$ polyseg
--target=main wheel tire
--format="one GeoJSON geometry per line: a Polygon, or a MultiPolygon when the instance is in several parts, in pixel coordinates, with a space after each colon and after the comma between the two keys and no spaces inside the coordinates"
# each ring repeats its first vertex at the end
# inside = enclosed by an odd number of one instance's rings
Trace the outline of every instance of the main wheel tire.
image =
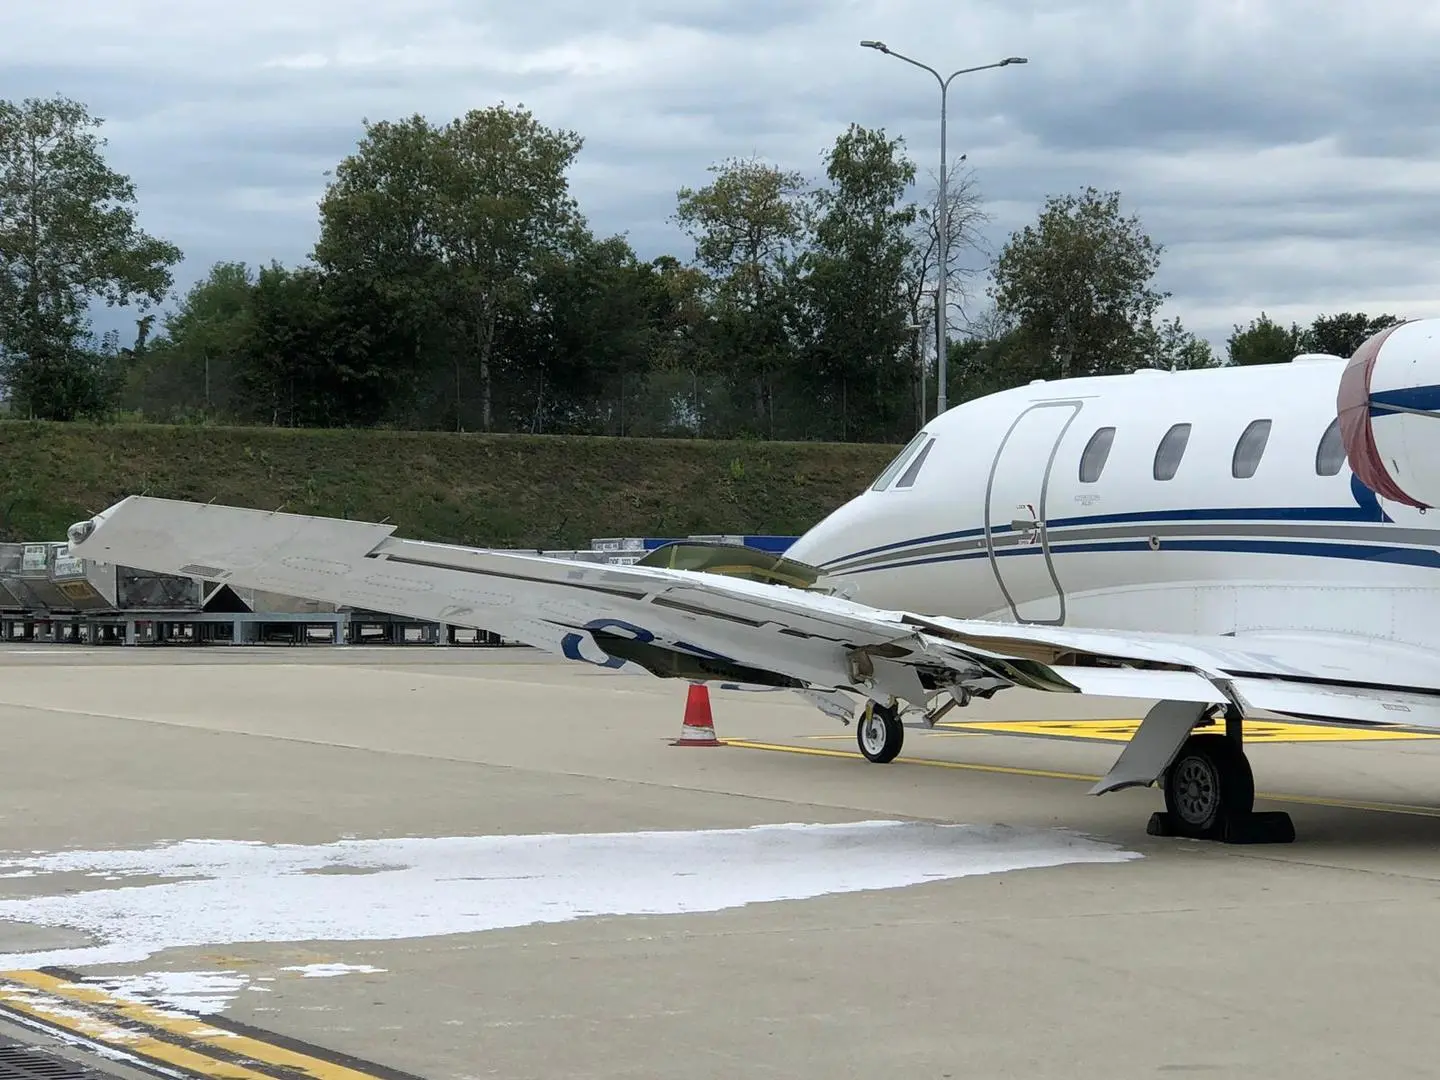
{"type": "Polygon", "coordinates": [[[1192,735],[1186,741],[1164,776],[1164,793],[1167,812],[1179,835],[1202,839],[1214,838],[1224,832],[1225,820],[1250,813],[1254,802],[1253,774],[1244,751],[1226,736],[1213,734],[1192,735]]]}
{"type": "Polygon", "coordinates": [[[857,726],[857,740],[861,754],[873,763],[889,763],[900,753],[904,738],[904,728],[896,708],[873,705],[860,720],[857,726]]]}

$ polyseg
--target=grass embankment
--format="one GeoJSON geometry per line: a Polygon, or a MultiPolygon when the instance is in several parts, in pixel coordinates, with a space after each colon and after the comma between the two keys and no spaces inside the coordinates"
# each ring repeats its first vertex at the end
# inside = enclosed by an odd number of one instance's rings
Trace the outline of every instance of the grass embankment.
{"type": "Polygon", "coordinates": [[[496,547],[583,548],[596,536],[681,536],[699,533],[798,534],[864,488],[898,449],[876,445],[731,442],[346,430],[302,430],[145,425],[111,426],[0,421],[0,540],[63,540],[67,526],[133,493],[394,523],[402,537],[496,547]]]}

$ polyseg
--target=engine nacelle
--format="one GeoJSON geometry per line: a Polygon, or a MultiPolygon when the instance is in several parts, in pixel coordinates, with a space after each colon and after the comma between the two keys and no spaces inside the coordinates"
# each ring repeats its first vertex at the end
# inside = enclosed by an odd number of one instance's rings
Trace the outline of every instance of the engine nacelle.
{"type": "Polygon", "coordinates": [[[1390,327],[1372,336],[1357,349],[1342,375],[1337,398],[1337,407],[1348,461],[1357,478],[1384,499],[1423,509],[1440,505],[1440,319],[1423,319],[1390,327]]]}

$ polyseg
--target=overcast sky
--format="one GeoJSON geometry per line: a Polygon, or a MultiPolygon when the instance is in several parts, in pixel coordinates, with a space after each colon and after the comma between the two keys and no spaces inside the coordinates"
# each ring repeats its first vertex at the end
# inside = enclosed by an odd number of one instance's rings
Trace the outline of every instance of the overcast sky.
{"type": "Polygon", "coordinates": [[[182,290],[218,259],[302,261],[313,246],[323,174],[356,145],[362,121],[423,113],[436,122],[500,101],[528,105],[543,123],[576,130],[587,140],[572,174],[573,189],[597,233],[626,232],[642,257],[692,251],[670,222],[677,186],[705,184],[710,163],[749,154],[817,174],[822,151],[851,120],[903,136],[929,180],[938,163],[939,91],[929,74],[857,45],[871,37],[945,71],[1022,54],[1030,64],[962,76],[951,86],[950,155],[965,154],[994,220],[987,232],[993,249],[1036,214],[1046,195],[1093,186],[1118,189],[1164,250],[1159,286],[1174,293],[1166,309],[1216,343],[1262,308],[1287,321],[1337,309],[1440,316],[1440,5],[1430,0],[515,0],[17,0],[0,4],[0,99],[68,94],[104,118],[110,163],[136,180],[143,226],[186,251],[176,284],[182,290]]]}

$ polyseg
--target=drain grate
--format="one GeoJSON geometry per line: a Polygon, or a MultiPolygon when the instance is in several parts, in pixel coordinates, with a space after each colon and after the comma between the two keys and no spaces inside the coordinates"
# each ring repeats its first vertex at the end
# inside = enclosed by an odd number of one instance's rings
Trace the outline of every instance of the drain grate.
{"type": "Polygon", "coordinates": [[[0,1043],[0,1080],[101,1080],[107,1078],[106,1074],[41,1049],[16,1043],[0,1043]]]}

